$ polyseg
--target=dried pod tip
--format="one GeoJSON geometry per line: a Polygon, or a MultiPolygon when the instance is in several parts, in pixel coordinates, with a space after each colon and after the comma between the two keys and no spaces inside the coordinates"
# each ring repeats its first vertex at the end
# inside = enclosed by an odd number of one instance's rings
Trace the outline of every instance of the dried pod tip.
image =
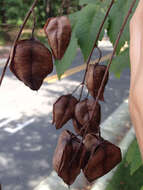
{"type": "Polygon", "coordinates": [[[38,41],[34,39],[28,39],[26,40],[22,40],[17,42],[14,52],[14,55],[10,65],[10,69],[18,79],[24,82],[24,84],[31,88],[33,90],[38,90],[41,86],[45,77],[52,72],[53,68],[53,65],[52,56],[49,50],[43,44],[38,41]]]}
{"type": "Polygon", "coordinates": [[[70,94],[66,95],[64,95],[58,98],[58,100],[54,103],[53,108],[53,125],[55,122],[56,129],[60,129],[67,121],[73,118],[75,106],[77,103],[78,102],[77,99],[70,94]]]}
{"type": "Polygon", "coordinates": [[[46,23],[44,27],[44,30],[46,35],[48,39],[48,42],[51,48],[55,59],[61,60],[64,55],[65,52],[69,44],[71,36],[71,31],[72,33],[70,22],[67,16],[62,16],[60,17],[49,18],[46,23]]]}
{"type": "MultiPolygon", "coordinates": [[[[95,98],[97,97],[98,91],[101,85],[104,75],[106,71],[107,66],[103,65],[98,65],[100,64],[96,65],[91,64],[88,66],[88,70],[86,76],[86,84],[87,88],[92,96],[95,98]]],[[[104,82],[102,90],[100,95],[99,100],[104,101],[104,95],[103,97],[105,87],[108,81],[109,75],[109,71],[108,74],[107,74],[105,82],[104,82]]]]}

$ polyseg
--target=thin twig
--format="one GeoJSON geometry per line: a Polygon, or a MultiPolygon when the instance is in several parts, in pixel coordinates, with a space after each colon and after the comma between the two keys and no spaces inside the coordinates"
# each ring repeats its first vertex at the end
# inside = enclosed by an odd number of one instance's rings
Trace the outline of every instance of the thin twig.
{"type": "MultiPolygon", "coordinates": [[[[108,65],[107,66],[106,71],[103,78],[101,85],[96,98],[95,102],[93,106],[93,110],[90,118],[84,125],[88,124],[91,121],[94,115],[95,109],[100,96],[102,91],[102,89],[104,85],[104,83],[106,79],[108,72],[114,56],[116,51],[117,47],[118,44],[124,29],[129,17],[136,2],[136,0],[133,0],[133,1],[128,12],[126,17],[125,18],[122,26],[119,33],[115,43],[113,51],[108,65]]],[[[85,129],[83,137],[81,142],[79,148],[73,157],[73,158],[70,163],[69,165],[70,167],[73,161],[76,157],[82,145],[83,141],[83,139],[86,133],[89,126],[90,125],[87,125],[86,129],[85,129]]],[[[101,136],[100,131],[99,132],[99,136],[101,136]]]]}
{"type": "Polygon", "coordinates": [[[88,91],[85,99],[88,99],[89,95],[89,91],[88,91]]]}
{"type": "MultiPolygon", "coordinates": [[[[99,29],[99,31],[96,38],[94,45],[88,58],[85,72],[82,84],[83,85],[81,91],[79,100],[80,102],[80,98],[81,99],[84,86],[86,75],[88,67],[89,64],[93,53],[94,49],[97,45],[98,39],[99,41],[100,34],[103,28],[105,22],[108,16],[114,2],[114,0],[112,0],[107,11],[103,20],[99,29]]],[[[82,140],[79,146],[79,148],[75,153],[70,163],[69,162],[69,167],[71,167],[72,163],[75,159],[81,147],[83,142],[83,137],[82,140]]],[[[87,126],[84,133],[86,132],[89,126],[88,124],[89,123],[91,119],[90,118],[88,122],[87,121],[87,126]]],[[[94,113],[93,111],[92,116],[91,118],[92,118],[94,113]]],[[[94,108],[95,110],[95,107],[94,108]]],[[[84,135],[85,137],[85,134],[84,135]]]]}
{"type": "Polygon", "coordinates": [[[34,39],[34,35],[36,24],[36,17],[34,9],[33,10],[33,22],[32,35],[31,34],[32,38],[33,39],[34,39]]]}
{"type": "Polygon", "coordinates": [[[22,25],[21,26],[21,27],[15,39],[11,49],[7,60],[3,70],[2,73],[0,80],[0,86],[1,86],[3,79],[5,75],[5,74],[8,64],[11,64],[12,58],[13,60],[14,51],[16,43],[19,39],[24,28],[29,18],[35,7],[37,2],[38,2],[38,0],[34,0],[34,1],[31,7],[25,17],[22,25]]]}
{"type": "Polygon", "coordinates": [[[92,119],[93,118],[96,107],[97,104],[102,91],[102,89],[104,86],[105,81],[109,71],[109,69],[111,65],[113,59],[116,52],[117,47],[120,39],[125,27],[129,17],[132,12],[133,7],[134,8],[136,1],[137,0],[133,0],[133,1],[127,14],[127,15],[124,20],[119,33],[115,42],[114,48],[110,59],[105,72],[104,76],[99,89],[98,92],[95,102],[93,106],[93,110],[89,121],[88,121],[89,123],[92,119]]]}
{"type": "Polygon", "coordinates": [[[71,94],[73,95],[79,88],[82,84],[80,83],[72,92],[71,94]]]}
{"type": "MultiPolygon", "coordinates": [[[[100,35],[106,20],[112,7],[112,5],[113,5],[115,0],[112,0],[107,11],[103,20],[101,24],[95,40],[95,42],[90,54],[86,63],[86,67],[85,74],[84,75],[82,84],[86,83],[85,82],[86,75],[88,68],[88,66],[89,64],[94,50],[97,45],[100,35]]],[[[79,100],[81,99],[83,91],[84,86],[83,84],[80,95],[80,99],[79,100]]]]}

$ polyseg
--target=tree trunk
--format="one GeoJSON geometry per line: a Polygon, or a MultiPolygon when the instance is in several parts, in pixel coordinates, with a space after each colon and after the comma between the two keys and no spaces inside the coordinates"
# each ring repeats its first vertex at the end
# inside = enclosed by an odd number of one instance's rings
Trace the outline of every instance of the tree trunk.
{"type": "Polygon", "coordinates": [[[6,18],[6,13],[5,4],[4,0],[1,0],[0,3],[0,12],[1,20],[2,24],[6,24],[7,19],[6,18]]]}
{"type": "Polygon", "coordinates": [[[70,10],[70,0],[62,0],[62,4],[63,14],[69,14],[70,10]]]}
{"type": "Polygon", "coordinates": [[[52,0],[46,0],[46,12],[47,18],[50,17],[52,17],[53,16],[52,11],[52,0]]]}

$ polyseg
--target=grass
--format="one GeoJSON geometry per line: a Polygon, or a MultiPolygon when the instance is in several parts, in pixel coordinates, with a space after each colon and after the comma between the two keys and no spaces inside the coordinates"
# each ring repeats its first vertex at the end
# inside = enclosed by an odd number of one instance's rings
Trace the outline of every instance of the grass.
{"type": "MultiPolygon", "coordinates": [[[[4,30],[2,31],[1,29],[0,34],[0,45],[5,46],[3,45],[12,44],[15,38],[17,33],[18,33],[19,28],[14,28],[10,30],[4,30]]],[[[35,37],[39,40],[46,45],[48,44],[47,41],[47,39],[44,33],[43,29],[36,29],[35,32],[35,37]]],[[[31,29],[24,29],[23,31],[20,39],[27,39],[31,38],[31,29]]]]}
{"type": "Polygon", "coordinates": [[[126,155],[122,162],[119,166],[115,173],[113,177],[109,183],[106,189],[107,190],[143,190],[143,166],[141,166],[132,176],[130,173],[130,166],[127,162],[126,159],[126,155]]]}

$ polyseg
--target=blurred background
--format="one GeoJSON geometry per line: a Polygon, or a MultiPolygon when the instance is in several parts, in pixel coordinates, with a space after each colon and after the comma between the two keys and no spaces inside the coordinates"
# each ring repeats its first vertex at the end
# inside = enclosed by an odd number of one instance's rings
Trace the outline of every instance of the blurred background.
{"type": "MultiPolygon", "coordinates": [[[[43,84],[38,92],[32,91],[14,76],[8,68],[0,90],[0,182],[4,190],[31,190],[38,186],[36,190],[49,190],[49,180],[53,174],[52,159],[59,135],[64,128],[73,131],[72,122],[68,122],[63,129],[57,131],[52,123],[52,112],[53,104],[61,95],[71,93],[81,82],[83,78],[85,67],[83,54],[78,46],[75,58],[68,70],[63,76],[61,80],[57,79],[56,71],[55,67],[52,74],[45,79],[43,84]],[[39,186],[38,185],[45,179],[45,187],[39,186]]],[[[128,45],[125,48],[122,42],[123,50],[118,52],[120,58],[116,60],[115,73],[110,73],[109,81],[105,91],[105,102],[100,102],[102,106],[102,121],[104,138],[111,138],[114,143],[119,145],[127,134],[132,137],[131,142],[135,137],[128,110],[128,101],[130,80],[129,57],[122,57],[121,53],[128,45]],[[109,128],[106,128],[107,123],[109,128]]],[[[8,56],[15,37],[32,2],[31,0],[0,0],[0,73],[2,73],[3,68],[8,56]]],[[[143,170],[137,143],[133,140],[129,150],[129,156],[126,155],[122,163],[111,180],[102,181],[101,183],[105,185],[104,189],[109,190],[140,190],[143,184],[142,180],[143,170]],[[134,160],[131,162],[130,157],[134,160]]],[[[79,3],[79,0],[40,0],[35,8],[36,20],[36,25],[35,36],[48,47],[43,27],[46,22],[47,18],[52,17],[59,16],[63,14],[72,14],[89,5],[83,3],[79,3]]],[[[103,38],[98,43],[103,55],[101,63],[106,64],[112,54],[113,46],[110,40],[114,40],[120,26],[114,20],[114,15],[109,20],[109,27],[114,25],[114,31],[110,30],[110,36],[108,37],[109,31],[105,30],[103,38]]],[[[23,39],[31,37],[31,31],[33,24],[33,16],[31,16],[26,25],[20,38],[23,39]]],[[[84,188],[82,185],[77,187],[77,189],[94,189],[98,190],[96,186],[89,185],[86,181],[84,188]]],[[[98,53],[95,49],[92,62],[98,59],[98,53]]],[[[130,143],[125,142],[122,148],[127,150],[130,143]]],[[[84,89],[83,98],[87,95],[87,88],[84,89]]],[[[77,97],[80,95],[78,90],[75,95],[77,97]]],[[[60,189],[59,182],[55,189],[60,189]]],[[[86,2],[94,2],[91,0],[83,0],[86,2]]],[[[101,11],[105,14],[105,8],[101,11]]],[[[124,1],[120,0],[124,6],[124,1]]],[[[54,180],[53,184],[57,184],[54,180]]],[[[99,184],[99,189],[102,190],[99,184]]],[[[52,179],[57,180],[55,177],[52,179]]]]}

